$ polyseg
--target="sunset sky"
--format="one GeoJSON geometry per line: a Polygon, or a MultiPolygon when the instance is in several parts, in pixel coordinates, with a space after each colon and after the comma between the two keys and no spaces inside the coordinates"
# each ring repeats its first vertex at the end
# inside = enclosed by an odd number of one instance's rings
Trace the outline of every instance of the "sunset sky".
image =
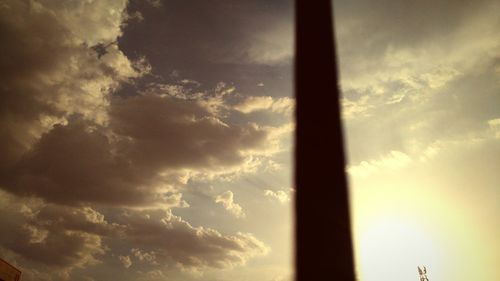
{"type": "Polygon", "coordinates": [[[294,106],[291,72],[293,41],[292,5],[287,1],[154,1],[13,1],[0,1],[1,100],[0,105],[0,188],[0,256],[23,270],[23,280],[180,280],[290,280],[292,255],[291,178],[292,119],[294,106]]]}
{"type": "Polygon", "coordinates": [[[500,3],[496,1],[335,1],[337,37],[343,95],[344,123],[347,135],[352,204],[358,272],[361,281],[389,281],[418,280],[417,265],[427,265],[429,279],[437,281],[496,280],[500,278],[500,150],[500,16],[500,3]]]}
{"type": "MultiPolygon", "coordinates": [[[[234,281],[293,281],[292,253],[293,152],[293,2],[288,0],[204,0],[102,0],[98,1],[28,0],[0,0],[0,221],[0,257],[23,270],[22,280],[129,281],[234,281]]],[[[335,1],[336,32],[341,80],[343,118],[346,137],[357,273],[360,281],[389,281],[418,280],[417,265],[427,265],[430,280],[487,281],[500,279],[500,203],[500,4],[496,1],[382,1],[335,1]]],[[[333,188],[336,182],[327,175],[317,175],[333,188]]],[[[314,231],[326,231],[320,221],[314,231]]]]}

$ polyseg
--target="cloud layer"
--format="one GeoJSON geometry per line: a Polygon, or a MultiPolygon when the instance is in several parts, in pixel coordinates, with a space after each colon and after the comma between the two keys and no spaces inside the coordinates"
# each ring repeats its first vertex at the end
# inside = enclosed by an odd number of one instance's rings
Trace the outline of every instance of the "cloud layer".
{"type": "Polygon", "coordinates": [[[435,279],[466,280],[472,278],[486,280],[498,278],[498,270],[488,266],[499,261],[499,255],[490,248],[499,229],[497,219],[488,214],[498,213],[498,205],[490,198],[498,198],[498,176],[492,172],[499,165],[498,158],[488,155],[499,155],[497,121],[499,117],[500,92],[499,75],[500,39],[499,3],[495,1],[405,1],[341,1],[335,1],[336,30],[342,93],[343,117],[347,140],[354,239],[360,280],[375,281],[383,274],[387,280],[401,280],[412,274],[413,265],[425,259],[435,279]],[[378,255],[381,251],[389,253],[383,260],[378,255]],[[465,269],[457,275],[456,266],[461,266],[465,269]]]}
{"type": "Polygon", "coordinates": [[[336,14],[343,99],[343,111],[346,124],[350,159],[354,165],[367,160],[375,160],[392,151],[399,151],[406,154],[414,154],[423,151],[435,141],[465,137],[466,134],[482,132],[487,121],[498,117],[498,109],[491,105],[499,102],[498,68],[499,46],[496,39],[500,33],[497,14],[500,6],[493,1],[466,1],[460,5],[453,5],[445,1],[437,5],[433,2],[423,1],[416,3],[400,3],[396,1],[386,1],[382,5],[365,2],[353,3],[338,1],[336,5],[336,14]],[[389,10],[398,17],[388,16],[389,10]]]}
{"type": "MultiPolygon", "coordinates": [[[[269,104],[246,107],[249,101],[263,98],[236,94],[235,86],[219,83],[212,88],[200,89],[200,83],[186,78],[168,84],[156,75],[144,56],[138,55],[135,61],[125,55],[119,43],[124,27],[142,16],[127,13],[128,1],[117,1],[6,1],[0,5],[1,68],[0,127],[0,189],[0,223],[8,232],[0,238],[0,255],[20,267],[26,280],[91,280],[113,274],[124,280],[147,280],[184,272],[202,274],[209,269],[229,269],[246,264],[249,259],[268,254],[270,247],[251,233],[235,231],[220,231],[210,227],[196,226],[174,213],[176,209],[189,208],[190,204],[182,196],[190,191],[185,187],[195,181],[221,179],[225,180],[254,171],[280,150],[280,145],[286,126],[272,126],[243,117],[241,113],[267,110],[274,114],[288,114],[293,102],[287,98],[264,97],[269,104]]],[[[245,216],[241,206],[232,201],[234,194],[228,190],[215,199],[237,217],[245,216]]],[[[274,62],[282,58],[269,53],[265,60],[274,62]]]]}

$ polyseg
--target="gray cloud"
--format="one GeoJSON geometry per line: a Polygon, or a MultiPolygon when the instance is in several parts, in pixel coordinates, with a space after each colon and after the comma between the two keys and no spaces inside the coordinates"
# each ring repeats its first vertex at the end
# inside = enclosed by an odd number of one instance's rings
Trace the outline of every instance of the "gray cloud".
{"type": "Polygon", "coordinates": [[[80,122],[72,122],[67,125],[57,125],[50,131],[42,136],[30,151],[15,167],[4,182],[4,187],[12,192],[25,196],[34,195],[39,196],[49,201],[65,204],[72,204],[80,202],[115,203],[121,204],[144,203],[153,196],[152,191],[141,190],[141,184],[150,182],[151,174],[139,174],[122,155],[112,155],[113,147],[108,138],[99,130],[91,131],[87,124],[80,122]],[[145,180],[140,176],[146,176],[145,180]]]}
{"type": "Polygon", "coordinates": [[[497,16],[500,6],[493,1],[465,2],[461,6],[445,2],[436,3],[425,1],[417,3],[402,3],[395,1],[388,1],[381,4],[336,2],[337,26],[343,101],[350,160],[354,165],[364,160],[382,158],[393,150],[411,154],[422,152],[435,141],[461,137],[474,131],[479,132],[483,130],[487,121],[497,117],[498,111],[491,105],[499,102],[499,96],[497,63],[498,59],[498,42],[490,38],[500,35],[497,16]]]}
{"type": "Polygon", "coordinates": [[[143,24],[148,27],[141,30],[131,27],[123,41],[126,46],[135,50],[154,51],[149,49],[153,46],[161,46],[167,48],[167,52],[151,54],[162,61],[166,60],[175,65],[179,63],[179,59],[183,58],[182,67],[186,67],[194,63],[214,61],[226,61],[230,60],[234,63],[276,63],[290,58],[292,46],[292,6],[289,0],[269,1],[247,1],[235,2],[222,0],[199,2],[190,0],[184,1],[167,1],[158,9],[152,9],[140,1],[133,1],[128,10],[141,10],[145,15],[146,20],[143,24]],[[168,17],[168,25],[157,28],[163,22],[157,19],[168,17]],[[188,60],[184,59],[187,54],[192,58],[188,60]],[[150,32],[155,32],[155,37],[150,36],[150,32]],[[168,42],[173,40],[178,43],[174,44],[168,42]],[[196,21],[190,20],[196,17],[196,21]],[[155,38],[155,42],[150,42],[155,38]]]}
{"type": "Polygon", "coordinates": [[[177,77],[168,77],[171,72],[201,82],[201,89],[211,88],[222,80],[227,82],[236,84],[243,94],[254,95],[271,95],[275,97],[291,96],[292,90],[291,60],[293,52],[293,2],[288,0],[266,1],[228,1],[224,0],[206,1],[165,1],[160,8],[153,8],[144,1],[131,1],[128,7],[129,12],[141,11],[145,21],[125,27],[124,34],[119,40],[121,49],[130,57],[134,58],[143,54],[151,61],[153,72],[161,75],[164,82],[171,83],[177,77]],[[265,88],[256,85],[261,82],[265,83],[265,88]]]}
{"type": "Polygon", "coordinates": [[[205,168],[232,165],[240,163],[244,160],[242,152],[263,146],[267,136],[267,132],[253,124],[245,124],[237,126],[226,123],[209,113],[207,109],[195,102],[155,95],[144,95],[117,101],[111,107],[111,126],[117,134],[130,137],[131,141],[128,153],[134,160],[145,165],[157,165],[164,168],[205,168]]]}
{"type": "Polygon", "coordinates": [[[148,268],[162,272],[175,269],[202,272],[207,268],[228,268],[245,264],[247,260],[255,256],[264,255],[270,250],[265,244],[249,233],[237,233],[233,235],[225,235],[213,229],[193,226],[181,218],[172,214],[171,210],[155,210],[141,211],[122,208],[121,213],[106,219],[104,215],[91,207],[68,207],[44,203],[40,200],[26,200],[1,192],[0,204],[2,227],[10,230],[0,237],[0,251],[5,256],[21,257],[22,268],[32,273],[38,270],[42,272],[52,271],[47,278],[79,279],[80,273],[74,273],[74,268],[86,268],[98,266],[104,262],[110,263],[109,259],[116,253],[129,254],[118,256],[119,262],[127,268],[148,268]]]}
{"type": "Polygon", "coordinates": [[[337,32],[340,38],[339,42],[341,54],[339,58],[348,60],[353,56],[380,56],[391,46],[397,49],[402,48],[411,48],[447,37],[458,30],[472,18],[482,13],[484,8],[489,8],[494,1],[479,1],[465,0],[458,3],[454,1],[428,1],[404,2],[388,0],[374,2],[370,1],[335,1],[337,32]]]}
{"type": "Polygon", "coordinates": [[[172,196],[165,195],[166,186],[175,185],[172,180],[158,174],[179,169],[219,170],[244,163],[248,155],[247,151],[256,151],[263,146],[270,133],[254,124],[233,125],[224,123],[214,111],[225,102],[216,97],[202,100],[176,98],[170,89],[169,97],[154,93],[125,98],[109,98],[110,93],[127,80],[141,75],[141,68],[134,68],[134,64],[113,44],[109,45],[102,56],[89,46],[97,44],[108,44],[121,35],[120,27],[126,16],[122,11],[126,2],[88,4],[70,3],[43,3],[13,2],[3,7],[3,35],[15,38],[2,45],[7,54],[3,69],[10,70],[0,79],[5,79],[2,98],[2,124],[0,132],[5,138],[0,147],[4,155],[0,177],[3,188],[20,195],[35,195],[62,204],[93,202],[131,205],[158,202],[173,206],[182,205],[178,195],[172,196]],[[92,25],[81,25],[73,13],[78,11],[85,17],[93,17],[92,25]],[[31,20],[25,25],[19,16],[28,12],[31,20]],[[93,14],[103,6],[109,7],[98,14],[93,14]],[[15,31],[21,36],[12,36],[15,31]],[[159,194],[158,189],[162,189],[164,194],[159,194]]]}
{"type": "MultiPolygon", "coordinates": [[[[98,258],[105,253],[100,234],[109,233],[113,229],[103,218],[101,214],[90,208],[77,209],[68,207],[61,207],[53,205],[48,205],[36,200],[23,200],[1,192],[1,205],[0,203],[2,228],[6,230],[0,239],[0,249],[8,250],[20,255],[28,261],[23,267],[30,264],[29,262],[35,262],[47,267],[56,269],[59,274],[64,274],[76,267],[95,264],[98,258]]],[[[28,266],[26,270],[32,270],[28,266]]]]}
{"type": "Polygon", "coordinates": [[[0,51],[4,54],[0,64],[0,83],[2,84],[0,106],[1,127],[0,132],[2,139],[0,152],[3,156],[0,164],[3,168],[19,158],[36,140],[54,124],[64,123],[69,115],[77,113],[87,119],[102,123],[106,120],[105,108],[108,102],[106,98],[110,91],[117,88],[120,82],[140,75],[132,66],[132,64],[115,45],[109,45],[106,54],[99,58],[96,52],[88,47],[98,43],[107,44],[115,40],[121,33],[119,27],[124,19],[121,12],[125,7],[125,1],[91,3],[69,2],[51,2],[7,1],[1,6],[0,35],[3,43],[0,51]],[[107,5],[110,9],[102,9],[102,5],[107,5]],[[81,20],[93,24],[80,24],[81,20]],[[113,15],[108,15],[109,11],[115,11],[113,15]],[[73,13],[79,13],[79,17],[75,17],[73,13]]]}
{"type": "Polygon", "coordinates": [[[250,258],[257,255],[262,255],[268,253],[268,247],[263,243],[250,234],[240,233],[233,235],[224,235],[213,229],[200,227],[194,227],[179,217],[174,215],[169,211],[163,212],[129,212],[120,218],[127,225],[124,231],[125,235],[122,242],[135,248],[132,252],[138,261],[147,262],[160,265],[175,264],[187,269],[196,270],[202,270],[207,267],[226,268],[244,264],[250,258]]]}
{"type": "MultiPolygon", "coordinates": [[[[252,234],[233,231],[233,235],[200,226],[193,226],[181,217],[174,215],[172,209],[190,206],[183,199],[184,186],[191,180],[207,181],[216,177],[255,171],[255,167],[270,161],[269,156],[279,151],[279,143],[283,134],[290,132],[292,126],[265,126],[249,121],[235,111],[233,105],[245,98],[230,84],[218,83],[213,90],[199,82],[180,77],[178,84],[168,84],[159,76],[147,74],[153,70],[141,52],[134,54],[135,61],[124,55],[123,29],[134,29],[127,21],[141,16],[126,13],[127,1],[4,1],[0,7],[0,34],[2,58],[0,62],[0,155],[0,223],[8,232],[0,238],[0,254],[22,267],[25,280],[101,280],[114,273],[125,278],[123,266],[134,278],[148,280],[168,276],[170,272],[202,272],[210,268],[225,269],[243,265],[252,258],[266,254],[270,248],[252,234]]],[[[240,28],[228,32],[234,45],[228,48],[232,61],[243,59],[250,64],[280,64],[290,56],[287,43],[272,48],[275,30],[290,32],[281,22],[274,23],[273,15],[281,11],[274,6],[262,16],[274,25],[259,24],[259,32],[252,40],[241,43],[239,31],[245,26],[248,37],[251,32],[243,18],[238,24],[240,28]],[[273,50],[261,57],[261,48],[273,50]]],[[[290,111],[290,99],[274,99],[271,109],[290,111]]],[[[227,18],[239,19],[248,7],[257,11],[259,6],[248,2],[227,18]]],[[[222,13],[231,3],[219,1],[214,12],[222,13]]],[[[225,31],[221,30],[213,44],[221,47],[225,31]]],[[[221,60],[219,52],[204,52],[213,61],[221,60]]],[[[182,16],[183,3],[178,2],[177,16],[182,16]]],[[[172,8],[173,3],[166,3],[154,9],[172,8]]],[[[255,18],[244,17],[252,22],[259,23],[255,18]]]]}
{"type": "Polygon", "coordinates": [[[87,202],[132,205],[156,202],[172,206],[182,206],[179,197],[165,195],[159,192],[175,192],[178,182],[167,175],[186,169],[208,172],[219,171],[244,164],[248,156],[267,149],[272,132],[253,124],[248,124],[237,126],[227,124],[208,112],[206,108],[192,101],[154,95],[146,95],[117,100],[112,103],[110,110],[109,129],[87,122],[79,121],[77,116],[66,125],[56,125],[48,132],[42,135],[40,139],[19,162],[1,178],[5,188],[17,194],[28,196],[35,195],[62,204],[83,203],[87,202]]]}

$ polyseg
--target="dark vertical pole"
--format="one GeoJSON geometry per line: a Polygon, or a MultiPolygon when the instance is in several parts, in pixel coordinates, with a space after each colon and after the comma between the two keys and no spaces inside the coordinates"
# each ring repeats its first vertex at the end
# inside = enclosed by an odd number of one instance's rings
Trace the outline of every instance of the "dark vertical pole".
{"type": "Polygon", "coordinates": [[[296,56],[295,63],[296,119],[297,123],[296,136],[295,176],[296,190],[296,275],[298,281],[339,280],[351,281],[355,280],[354,271],[348,199],[339,104],[339,91],[337,85],[337,71],[335,57],[331,0],[296,0],[296,56]]]}

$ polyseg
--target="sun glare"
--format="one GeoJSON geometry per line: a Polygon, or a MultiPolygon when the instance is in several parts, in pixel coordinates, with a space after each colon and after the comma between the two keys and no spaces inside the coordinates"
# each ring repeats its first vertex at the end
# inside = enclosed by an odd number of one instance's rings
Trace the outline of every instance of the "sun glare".
{"type": "Polygon", "coordinates": [[[357,259],[361,280],[368,281],[377,281],[381,280],[392,281],[414,280],[418,277],[417,268],[418,265],[425,265],[429,270],[429,278],[435,277],[435,280],[439,280],[439,268],[442,268],[442,252],[436,239],[432,232],[423,225],[418,223],[418,218],[405,218],[392,214],[389,214],[379,217],[379,219],[366,223],[356,236],[355,246],[357,250],[357,259]]]}

